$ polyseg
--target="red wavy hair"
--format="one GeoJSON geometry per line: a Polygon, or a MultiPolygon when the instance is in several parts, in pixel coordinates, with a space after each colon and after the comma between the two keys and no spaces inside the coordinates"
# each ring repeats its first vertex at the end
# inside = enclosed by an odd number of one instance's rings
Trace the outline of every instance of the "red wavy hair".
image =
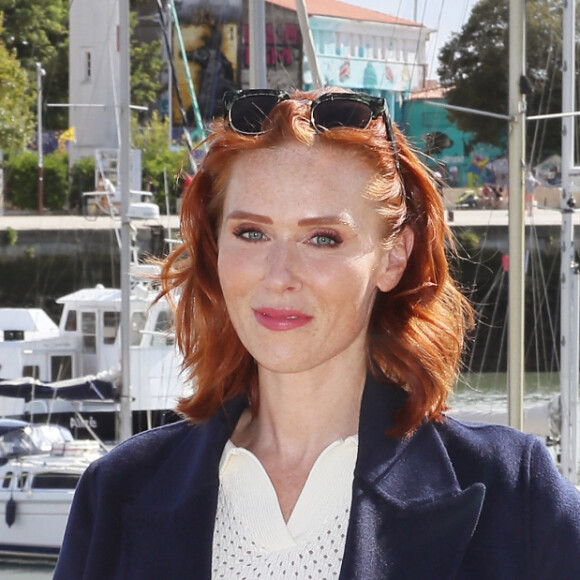
{"type": "Polygon", "coordinates": [[[355,154],[376,170],[376,178],[368,196],[374,200],[386,226],[385,244],[389,245],[403,227],[409,227],[414,233],[414,246],[404,273],[397,286],[388,293],[378,292],[368,331],[367,367],[379,380],[396,382],[409,393],[406,403],[397,416],[392,435],[410,434],[425,419],[440,419],[458,372],[465,334],[474,321],[471,307],[450,276],[446,251],[454,248],[449,229],[445,222],[442,199],[429,170],[424,166],[400,131],[394,127],[401,172],[395,168],[392,144],[386,139],[384,123],[378,117],[365,130],[340,128],[319,133],[310,125],[310,102],[325,91],[297,92],[277,106],[271,115],[269,131],[260,135],[246,136],[229,129],[225,121],[215,121],[207,141],[208,151],[199,169],[183,195],[181,214],[181,245],[173,250],[162,263],[160,278],[162,289],[174,308],[176,339],[184,358],[183,369],[195,386],[193,394],[180,400],[176,410],[194,422],[206,420],[227,400],[239,394],[247,395],[254,414],[259,404],[257,369],[252,357],[241,343],[229,319],[217,273],[218,235],[225,191],[232,163],[243,151],[280,146],[293,139],[309,147],[326,144],[343,149],[348,154],[355,154]]]}

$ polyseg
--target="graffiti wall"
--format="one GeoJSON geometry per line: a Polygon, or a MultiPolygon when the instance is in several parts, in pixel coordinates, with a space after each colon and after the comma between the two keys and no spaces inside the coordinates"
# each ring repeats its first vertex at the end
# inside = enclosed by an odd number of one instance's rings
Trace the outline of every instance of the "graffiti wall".
{"type": "Polygon", "coordinates": [[[181,106],[185,110],[188,125],[195,126],[195,113],[190,90],[190,78],[193,85],[201,116],[205,121],[222,113],[221,106],[223,94],[236,85],[238,64],[239,24],[241,20],[242,6],[241,0],[231,0],[225,4],[202,2],[198,0],[185,0],[178,5],[178,14],[187,65],[187,70],[177,32],[174,31],[172,42],[173,57],[179,92],[173,90],[173,119],[175,123],[181,123],[181,106]]]}

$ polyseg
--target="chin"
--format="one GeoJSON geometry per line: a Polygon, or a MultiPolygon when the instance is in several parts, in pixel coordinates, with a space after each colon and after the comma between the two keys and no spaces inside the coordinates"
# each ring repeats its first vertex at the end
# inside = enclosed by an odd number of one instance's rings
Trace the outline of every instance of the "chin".
{"type": "Polygon", "coordinates": [[[277,359],[270,357],[255,358],[258,367],[271,373],[282,374],[296,374],[310,370],[317,365],[310,361],[297,361],[295,357],[291,358],[277,359]]]}

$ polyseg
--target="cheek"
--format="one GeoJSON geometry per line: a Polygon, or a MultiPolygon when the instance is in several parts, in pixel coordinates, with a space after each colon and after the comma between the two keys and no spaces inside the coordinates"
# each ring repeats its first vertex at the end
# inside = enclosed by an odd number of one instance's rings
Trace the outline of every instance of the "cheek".
{"type": "Polygon", "coordinates": [[[376,272],[377,266],[371,254],[353,259],[342,260],[337,262],[333,261],[325,264],[320,263],[315,270],[315,274],[312,279],[321,292],[329,298],[330,302],[337,305],[346,311],[359,310],[366,311],[369,302],[371,302],[376,292],[376,272]]]}
{"type": "Polygon", "coordinates": [[[219,250],[218,257],[218,274],[220,283],[226,302],[233,297],[237,295],[242,295],[245,293],[255,277],[255,266],[245,253],[233,251],[226,247],[219,250]]]}

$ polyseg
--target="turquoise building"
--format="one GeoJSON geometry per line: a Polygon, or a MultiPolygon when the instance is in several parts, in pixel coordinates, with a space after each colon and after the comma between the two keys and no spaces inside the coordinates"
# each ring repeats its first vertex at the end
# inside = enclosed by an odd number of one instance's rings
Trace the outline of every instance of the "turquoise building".
{"type": "Polygon", "coordinates": [[[476,188],[487,182],[494,182],[505,187],[503,174],[499,172],[497,159],[506,155],[505,150],[486,144],[478,144],[470,145],[471,134],[460,131],[455,124],[450,121],[444,108],[432,105],[431,102],[445,104],[444,91],[440,88],[432,88],[413,93],[404,101],[398,123],[414,146],[428,155],[428,164],[440,171],[450,187],[459,187],[476,188]]]}
{"type": "MultiPolygon", "coordinates": [[[[337,0],[308,0],[309,26],[312,36],[319,71],[323,85],[333,85],[367,93],[385,98],[394,119],[400,118],[402,105],[407,95],[425,86],[427,71],[426,44],[432,31],[418,23],[376,11],[354,6],[337,0]]],[[[312,76],[307,59],[304,55],[302,86],[307,89],[313,87],[312,76]]],[[[272,4],[294,8],[294,0],[267,0],[272,4]]]]}

